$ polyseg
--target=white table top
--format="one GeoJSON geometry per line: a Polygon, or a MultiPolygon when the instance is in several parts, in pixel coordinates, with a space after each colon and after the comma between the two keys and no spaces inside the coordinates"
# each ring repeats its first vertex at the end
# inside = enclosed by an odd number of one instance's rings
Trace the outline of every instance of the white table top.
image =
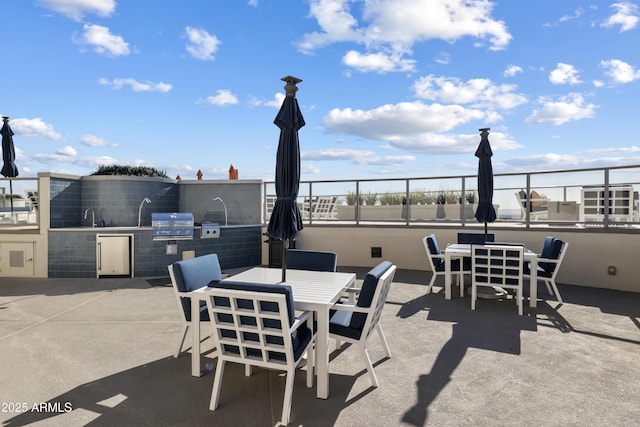
{"type": "MultiPolygon", "coordinates": [[[[356,273],[327,272],[287,269],[285,284],[291,286],[296,307],[302,309],[313,309],[312,305],[333,305],[339,298],[343,290],[355,284],[356,273]]],[[[278,268],[255,267],[230,277],[224,280],[270,284],[281,284],[282,270],[278,268]]]]}
{"type": "MultiPolygon", "coordinates": [[[[471,244],[450,244],[445,248],[444,253],[455,256],[466,256],[471,254],[471,244]]],[[[536,258],[538,254],[524,247],[524,258],[528,260],[532,258],[536,258]]],[[[494,244],[491,242],[487,242],[487,245],[494,244]]],[[[496,241],[495,245],[500,245],[500,243],[496,241]]]]}

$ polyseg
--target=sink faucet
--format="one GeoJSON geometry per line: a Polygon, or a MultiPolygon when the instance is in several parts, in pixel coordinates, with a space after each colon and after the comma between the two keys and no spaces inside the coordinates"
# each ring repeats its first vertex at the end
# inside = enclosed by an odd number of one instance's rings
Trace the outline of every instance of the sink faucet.
{"type": "Polygon", "coordinates": [[[94,210],[91,208],[87,208],[84,212],[84,218],[86,221],[88,214],[88,212],[91,211],[92,215],[92,227],[95,227],[95,217],[94,210]]]}
{"type": "Polygon", "coordinates": [[[227,219],[227,209],[226,205],[223,200],[219,197],[214,197],[212,201],[214,202],[219,201],[221,202],[224,208],[225,216],[225,226],[229,225],[228,224],[227,219]]]}
{"type": "Polygon", "coordinates": [[[140,228],[141,224],[141,214],[142,208],[145,203],[151,203],[151,200],[148,198],[144,198],[141,203],[139,207],[138,220],[138,228],[140,228]]]}

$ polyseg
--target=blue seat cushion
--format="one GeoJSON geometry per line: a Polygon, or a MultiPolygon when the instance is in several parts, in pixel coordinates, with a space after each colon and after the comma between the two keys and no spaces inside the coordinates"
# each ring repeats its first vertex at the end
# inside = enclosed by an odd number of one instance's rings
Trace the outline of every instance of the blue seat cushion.
{"type": "MultiPolygon", "coordinates": [[[[441,255],[440,248],[435,234],[430,234],[427,238],[427,242],[429,251],[432,255],[441,255]]],[[[433,258],[434,267],[436,272],[441,272],[445,271],[445,262],[443,258],[433,258]]],[[[451,267],[452,271],[460,271],[460,261],[457,259],[453,259],[451,262],[451,267]]]]}
{"type": "MultiPolygon", "coordinates": [[[[558,260],[562,247],[564,243],[562,240],[547,236],[544,241],[543,248],[541,254],[541,258],[544,258],[558,260]]],[[[539,266],[542,270],[550,275],[555,271],[556,264],[552,263],[540,262],[539,266]]]]}
{"type": "Polygon", "coordinates": [[[289,249],[286,254],[286,268],[293,269],[334,272],[336,271],[337,257],[336,253],[332,252],[296,250],[289,249]]]}
{"type": "MultiPolygon", "coordinates": [[[[234,290],[241,290],[253,292],[260,292],[280,294],[285,295],[286,299],[289,326],[293,325],[296,318],[292,290],[290,286],[277,284],[265,284],[245,282],[238,282],[230,280],[224,280],[209,285],[215,288],[234,290]]],[[[298,329],[292,332],[292,344],[294,352],[294,356],[297,360],[312,337],[312,331],[305,325],[301,325],[298,329]]],[[[263,311],[272,311],[277,312],[278,308],[276,303],[268,302],[263,302],[261,308],[263,311]]],[[[265,325],[275,329],[281,329],[282,326],[278,320],[274,320],[265,319],[265,325]]],[[[231,306],[227,298],[215,297],[215,304],[223,306],[231,306]]],[[[219,315],[217,320],[223,322],[233,322],[230,315],[219,315]]],[[[246,300],[243,307],[243,301],[239,301],[239,307],[252,309],[252,301],[246,300]]],[[[281,338],[273,336],[272,339],[267,338],[267,341],[274,344],[283,344],[281,338]]],[[[240,320],[245,321],[249,324],[255,325],[255,319],[251,317],[245,317],[240,320]]],[[[270,352],[271,357],[284,360],[284,354],[277,355],[278,352],[270,352]]],[[[229,331],[229,337],[235,337],[235,332],[229,331]]],[[[245,335],[245,339],[252,340],[250,335],[245,335]]]]}
{"type": "Polygon", "coordinates": [[[211,254],[180,261],[173,264],[173,269],[177,287],[180,292],[189,292],[208,285],[212,280],[221,280],[222,274],[218,258],[216,254],[211,254]]]}
{"type": "MultiPolygon", "coordinates": [[[[393,264],[388,261],[383,261],[367,273],[363,282],[356,305],[359,307],[370,307],[374,296],[379,279],[393,264]]],[[[350,323],[350,327],[357,329],[362,329],[366,321],[367,315],[364,313],[353,313],[350,323]]]]}
{"type": "Polygon", "coordinates": [[[478,244],[482,244],[488,242],[495,242],[495,234],[489,234],[485,235],[484,233],[457,233],[457,244],[471,244],[475,243],[478,244]]]}
{"type": "MultiPolygon", "coordinates": [[[[354,312],[345,310],[333,310],[329,322],[329,330],[330,334],[334,334],[358,340],[361,336],[362,332],[362,328],[352,328],[350,325],[354,312]]],[[[341,305],[348,305],[353,306],[353,304],[346,302],[342,302],[341,305]]]]}
{"type": "MultiPolygon", "coordinates": [[[[208,285],[213,281],[218,281],[222,279],[222,273],[218,258],[216,254],[210,254],[176,262],[173,265],[173,270],[176,286],[179,292],[189,292],[208,285]]],[[[191,299],[187,297],[181,297],[181,302],[186,320],[191,322],[191,299]]],[[[208,312],[206,307],[206,303],[201,303],[200,308],[200,320],[209,320],[208,312]]]]}
{"type": "MultiPolygon", "coordinates": [[[[552,276],[553,272],[551,271],[545,270],[539,266],[537,268],[537,276],[540,277],[544,277],[549,278],[552,276]]],[[[525,263],[524,264],[523,273],[527,275],[531,275],[531,263],[527,262],[525,263]]]]}

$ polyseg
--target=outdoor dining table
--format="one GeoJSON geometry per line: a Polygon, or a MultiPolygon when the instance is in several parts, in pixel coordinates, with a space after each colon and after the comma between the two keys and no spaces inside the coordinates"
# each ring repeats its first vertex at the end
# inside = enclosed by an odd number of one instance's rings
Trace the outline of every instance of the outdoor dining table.
{"type": "MultiPolygon", "coordinates": [[[[356,277],[355,273],[328,272],[288,269],[285,284],[291,287],[296,310],[315,311],[317,321],[316,352],[317,398],[327,399],[329,394],[329,310],[340,298],[344,290],[355,285],[356,277]]],[[[236,282],[242,282],[266,284],[281,284],[282,270],[278,268],[255,267],[224,279],[236,282]]],[[[192,376],[201,376],[200,361],[200,321],[192,326],[192,376]]],[[[191,292],[192,312],[198,312],[200,301],[204,299],[207,288],[204,287],[191,292]]]]}
{"type": "MultiPolygon", "coordinates": [[[[452,280],[451,261],[453,259],[461,259],[464,257],[471,257],[471,244],[449,244],[444,251],[445,263],[445,299],[451,299],[451,284],[452,280]]],[[[537,273],[538,255],[534,252],[526,248],[524,250],[524,260],[531,263],[529,306],[535,308],[537,305],[537,273]]]]}

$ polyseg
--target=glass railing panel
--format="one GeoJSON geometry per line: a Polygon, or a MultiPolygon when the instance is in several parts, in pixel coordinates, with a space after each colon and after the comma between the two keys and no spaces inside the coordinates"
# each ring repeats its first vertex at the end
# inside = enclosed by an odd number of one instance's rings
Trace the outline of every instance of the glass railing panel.
{"type": "Polygon", "coordinates": [[[345,207],[351,202],[355,205],[355,196],[356,186],[355,182],[323,182],[313,182],[311,188],[311,199],[309,203],[307,216],[310,221],[337,221],[340,217],[344,217],[349,220],[356,220],[353,208],[349,214],[345,213],[345,207]]]}
{"type": "Polygon", "coordinates": [[[461,221],[462,218],[469,217],[469,210],[473,207],[467,206],[465,212],[465,201],[463,198],[463,181],[462,177],[446,178],[412,179],[409,183],[411,221],[417,222],[434,221],[442,222],[461,221]]]}
{"type": "Polygon", "coordinates": [[[399,222],[406,221],[406,207],[402,204],[406,202],[406,180],[377,180],[373,181],[359,181],[359,187],[361,199],[361,204],[359,210],[359,220],[366,222],[399,222]]]}
{"type": "Polygon", "coordinates": [[[32,226],[37,227],[39,224],[39,203],[38,178],[13,178],[11,179],[0,179],[0,227],[5,228],[10,228],[20,226],[32,226]]]}
{"type": "MultiPolygon", "coordinates": [[[[531,173],[494,174],[494,192],[493,201],[497,215],[497,222],[514,226],[530,226],[534,227],[573,224],[596,227],[618,226],[640,222],[639,214],[640,166],[595,169],[550,171],[531,173]],[[604,187],[608,181],[610,188],[605,194],[604,187]]],[[[478,227],[475,215],[478,199],[477,176],[449,177],[374,179],[351,181],[331,181],[301,182],[298,200],[306,222],[321,221],[373,222],[422,223],[451,223],[478,227]]],[[[273,183],[265,183],[265,212],[269,213],[270,200],[275,200],[275,189],[273,183]]]]}
{"type": "Polygon", "coordinates": [[[609,221],[616,223],[631,223],[640,221],[640,213],[639,215],[640,205],[639,195],[640,189],[640,168],[629,168],[627,169],[613,169],[609,170],[609,199],[610,206],[609,221]]]}
{"type": "Polygon", "coordinates": [[[539,221],[551,223],[576,223],[581,222],[582,196],[583,185],[592,185],[590,183],[602,181],[604,175],[601,171],[595,172],[581,172],[561,171],[552,173],[536,174],[531,174],[531,203],[533,208],[542,206],[541,210],[546,210],[546,214],[539,215],[539,221]]]}

